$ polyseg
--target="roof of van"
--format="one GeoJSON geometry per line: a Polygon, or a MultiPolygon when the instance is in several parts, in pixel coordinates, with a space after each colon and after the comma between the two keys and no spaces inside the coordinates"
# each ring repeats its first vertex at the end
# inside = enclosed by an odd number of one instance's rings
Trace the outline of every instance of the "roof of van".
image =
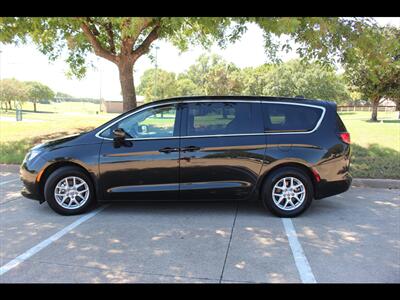
{"type": "Polygon", "coordinates": [[[336,102],[318,99],[309,99],[301,97],[283,97],[261,96],[239,96],[241,95],[234,96],[230,95],[228,96],[185,96],[168,98],[160,100],[150,102],[153,104],[166,102],[173,101],[198,100],[237,100],[260,101],[265,101],[288,102],[292,102],[308,104],[320,105],[327,106],[332,105],[336,106],[336,102]]]}

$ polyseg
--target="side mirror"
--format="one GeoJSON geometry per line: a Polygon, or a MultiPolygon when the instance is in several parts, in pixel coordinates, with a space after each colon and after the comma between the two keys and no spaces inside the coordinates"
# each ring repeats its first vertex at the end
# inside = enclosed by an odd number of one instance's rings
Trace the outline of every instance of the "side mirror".
{"type": "Polygon", "coordinates": [[[126,132],[121,128],[117,128],[113,130],[114,141],[115,140],[116,140],[120,141],[125,139],[126,137],[126,132]]]}

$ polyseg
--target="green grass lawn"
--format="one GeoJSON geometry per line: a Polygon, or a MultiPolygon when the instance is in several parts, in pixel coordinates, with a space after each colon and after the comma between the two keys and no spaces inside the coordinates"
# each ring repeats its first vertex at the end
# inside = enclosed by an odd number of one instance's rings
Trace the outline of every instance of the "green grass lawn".
{"type": "Polygon", "coordinates": [[[351,172],[353,177],[368,178],[387,178],[400,179],[400,121],[398,118],[398,112],[378,112],[378,118],[381,122],[377,123],[368,121],[371,113],[367,112],[345,113],[340,113],[341,117],[351,135],[352,147],[352,151],[351,172]]]}
{"type": "Polygon", "coordinates": [[[20,164],[28,150],[36,144],[68,134],[72,134],[92,129],[104,123],[118,115],[118,114],[97,113],[100,105],[89,103],[62,102],[64,103],[40,104],[37,105],[37,113],[24,110],[33,109],[31,104],[24,104],[23,108],[23,122],[15,122],[15,111],[1,112],[0,127],[0,146],[1,150],[0,157],[0,163],[13,163],[20,164]]]}
{"type": "MultiPolygon", "coordinates": [[[[65,135],[85,131],[96,127],[117,116],[117,114],[98,113],[99,108],[98,104],[65,102],[64,103],[38,104],[37,108],[39,112],[32,113],[32,104],[24,104],[23,122],[15,122],[15,111],[7,112],[1,112],[0,127],[0,163],[13,163],[20,164],[29,148],[38,143],[65,135]]],[[[378,123],[369,123],[370,112],[344,112],[339,114],[351,134],[352,146],[352,157],[351,172],[354,177],[371,178],[393,178],[400,179],[400,122],[397,118],[399,112],[378,112],[378,118],[382,121],[378,123]]]]}

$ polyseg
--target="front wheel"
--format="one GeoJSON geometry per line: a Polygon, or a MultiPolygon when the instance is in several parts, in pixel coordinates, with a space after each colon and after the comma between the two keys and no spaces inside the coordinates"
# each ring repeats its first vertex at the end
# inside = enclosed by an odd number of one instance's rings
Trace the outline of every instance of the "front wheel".
{"type": "Polygon", "coordinates": [[[284,167],[272,172],[265,181],[262,190],[262,201],[265,207],[267,207],[271,212],[280,217],[294,217],[299,215],[305,211],[311,204],[313,197],[313,185],[308,175],[300,169],[292,167],[284,167]]]}
{"type": "Polygon", "coordinates": [[[94,202],[94,190],[90,179],[83,171],[76,167],[68,167],[70,166],[58,169],[50,175],[46,182],[44,189],[45,198],[51,208],[58,213],[62,215],[73,215],[80,214],[87,211],[91,207],[94,202]]]}

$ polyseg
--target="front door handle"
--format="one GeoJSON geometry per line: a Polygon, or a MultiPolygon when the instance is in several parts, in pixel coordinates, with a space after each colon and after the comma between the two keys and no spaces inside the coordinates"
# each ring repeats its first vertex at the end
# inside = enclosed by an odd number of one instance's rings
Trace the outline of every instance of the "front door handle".
{"type": "Polygon", "coordinates": [[[192,152],[200,150],[200,147],[194,146],[190,146],[182,148],[181,147],[181,151],[186,152],[192,152]]]}
{"type": "Polygon", "coordinates": [[[159,149],[159,152],[165,153],[178,152],[179,152],[179,148],[178,148],[164,147],[166,148],[159,149]]]}

